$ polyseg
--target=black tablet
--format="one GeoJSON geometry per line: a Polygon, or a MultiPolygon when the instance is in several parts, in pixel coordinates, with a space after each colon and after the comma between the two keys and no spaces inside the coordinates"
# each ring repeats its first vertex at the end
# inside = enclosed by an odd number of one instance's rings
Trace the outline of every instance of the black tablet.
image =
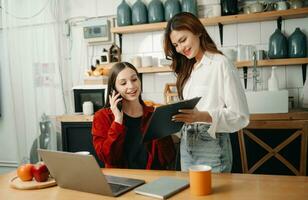
{"type": "Polygon", "coordinates": [[[147,142],[156,139],[162,138],[169,135],[179,132],[182,127],[185,124],[182,122],[176,122],[172,121],[172,116],[178,113],[179,113],[178,110],[183,109],[193,109],[197,104],[201,98],[202,97],[195,97],[195,98],[187,100],[185,100],[170,104],[157,107],[152,115],[150,120],[145,134],[143,138],[143,142],[147,142]]]}

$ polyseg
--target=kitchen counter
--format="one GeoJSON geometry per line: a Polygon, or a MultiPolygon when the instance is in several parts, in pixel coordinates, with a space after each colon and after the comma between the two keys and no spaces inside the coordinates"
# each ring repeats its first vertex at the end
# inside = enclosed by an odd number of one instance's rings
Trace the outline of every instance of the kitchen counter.
{"type": "MultiPolygon", "coordinates": [[[[190,193],[190,189],[188,188],[174,195],[170,199],[184,200],[207,199],[209,200],[214,199],[244,200],[248,199],[253,200],[277,200],[286,199],[291,200],[308,199],[308,177],[262,175],[242,174],[212,174],[212,185],[213,193],[207,196],[200,197],[191,195],[190,193]]],[[[9,180],[14,177],[16,172],[0,175],[0,193],[1,199],[10,200],[22,200],[26,199],[37,200],[64,200],[68,199],[83,200],[115,199],[111,197],[88,193],[65,189],[61,188],[57,186],[38,190],[17,190],[9,187],[9,180]]],[[[171,176],[171,177],[188,179],[188,173],[175,171],[141,170],[115,169],[103,169],[103,173],[110,175],[124,176],[132,178],[143,179],[147,182],[155,180],[162,176],[171,176]]],[[[130,191],[116,198],[117,199],[130,200],[134,199],[135,200],[150,199],[152,198],[135,194],[134,191],[130,191]]]]}

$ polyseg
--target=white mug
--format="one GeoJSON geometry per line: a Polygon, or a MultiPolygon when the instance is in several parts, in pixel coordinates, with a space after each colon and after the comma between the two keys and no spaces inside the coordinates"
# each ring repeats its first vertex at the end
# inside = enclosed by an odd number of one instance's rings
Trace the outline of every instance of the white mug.
{"type": "Polygon", "coordinates": [[[153,65],[153,60],[152,56],[143,56],[141,60],[142,60],[141,63],[142,63],[142,67],[152,67],[153,65]]]}
{"type": "Polygon", "coordinates": [[[209,17],[217,17],[221,16],[221,5],[213,5],[212,7],[211,5],[211,9],[210,7],[208,13],[209,11],[208,16],[209,17]]]}
{"type": "Polygon", "coordinates": [[[94,113],[93,104],[91,101],[85,101],[83,104],[83,114],[86,115],[92,115],[94,113]]]}
{"type": "Polygon", "coordinates": [[[279,1],[281,2],[276,2],[274,5],[275,10],[287,10],[288,8],[288,2],[284,1],[279,1]]]}
{"type": "Polygon", "coordinates": [[[131,61],[133,65],[137,68],[142,66],[141,61],[141,57],[140,56],[136,56],[132,58],[131,61]]]}

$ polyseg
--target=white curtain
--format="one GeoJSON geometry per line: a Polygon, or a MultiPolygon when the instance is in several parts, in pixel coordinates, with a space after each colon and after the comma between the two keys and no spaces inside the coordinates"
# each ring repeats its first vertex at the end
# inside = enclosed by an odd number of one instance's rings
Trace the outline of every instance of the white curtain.
{"type": "Polygon", "coordinates": [[[29,159],[31,146],[40,133],[39,124],[42,115],[53,116],[64,114],[71,108],[70,89],[72,80],[69,75],[69,50],[66,49],[67,43],[62,19],[64,10],[60,10],[60,0],[1,0],[2,14],[2,27],[4,59],[3,66],[9,70],[10,87],[12,91],[13,107],[12,111],[14,118],[15,133],[18,146],[18,156],[20,162],[27,162],[29,159]]]}

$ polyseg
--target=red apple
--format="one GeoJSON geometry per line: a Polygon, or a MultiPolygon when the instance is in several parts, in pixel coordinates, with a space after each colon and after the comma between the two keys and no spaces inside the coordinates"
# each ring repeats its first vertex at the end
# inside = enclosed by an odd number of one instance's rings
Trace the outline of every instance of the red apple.
{"type": "Polygon", "coordinates": [[[32,173],[34,177],[37,182],[44,182],[48,180],[50,172],[49,171],[47,167],[43,162],[40,162],[38,163],[32,167],[32,173]]]}

